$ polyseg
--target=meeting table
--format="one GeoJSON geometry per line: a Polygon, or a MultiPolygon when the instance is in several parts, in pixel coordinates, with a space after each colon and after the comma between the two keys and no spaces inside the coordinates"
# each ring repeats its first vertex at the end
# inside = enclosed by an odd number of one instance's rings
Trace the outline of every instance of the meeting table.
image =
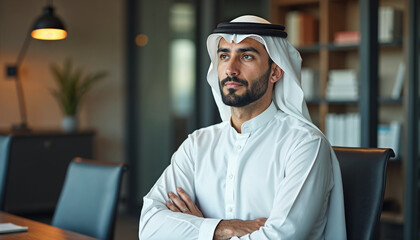
{"type": "Polygon", "coordinates": [[[0,240],[71,240],[95,240],[96,238],[89,237],[81,234],[62,229],[43,223],[17,216],[4,212],[0,212],[0,223],[11,223],[16,225],[28,227],[28,230],[26,231],[14,233],[0,233],[0,240]]]}

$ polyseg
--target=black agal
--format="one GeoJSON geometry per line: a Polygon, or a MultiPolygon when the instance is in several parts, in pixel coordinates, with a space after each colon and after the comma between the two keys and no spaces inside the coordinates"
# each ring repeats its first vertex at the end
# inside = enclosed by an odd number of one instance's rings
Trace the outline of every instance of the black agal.
{"type": "Polygon", "coordinates": [[[240,22],[232,22],[230,23],[222,23],[217,25],[217,28],[212,32],[215,33],[238,34],[253,34],[265,36],[273,36],[277,37],[286,38],[288,34],[284,31],[285,27],[281,25],[269,24],[258,23],[240,22]]]}

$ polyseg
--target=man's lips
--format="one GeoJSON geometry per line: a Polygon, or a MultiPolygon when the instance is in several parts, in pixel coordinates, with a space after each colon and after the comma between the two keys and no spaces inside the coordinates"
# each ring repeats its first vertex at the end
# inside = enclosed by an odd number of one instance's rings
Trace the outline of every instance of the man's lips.
{"type": "Polygon", "coordinates": [[[248,86],[248,82],[246,80],[240,79],[235,76],[231,77],[227,76],[226,78],[221,81],[220,86],[227,87],[225,88],[235,90],[241,87],[246,87],[248,86]]]}
{"type": "Polygon", "coordinates": [[[226,83],[225,86],[225,87],[230,88],[238,88],[244,85],[241,84],[236,82],[230,81],[226,83]]]}

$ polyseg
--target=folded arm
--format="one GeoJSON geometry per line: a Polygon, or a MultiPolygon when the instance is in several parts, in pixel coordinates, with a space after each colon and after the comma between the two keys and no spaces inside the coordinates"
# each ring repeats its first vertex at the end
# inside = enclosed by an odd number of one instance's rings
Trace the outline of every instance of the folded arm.
{"type": "Polygon", "coordinates": [[[323,234],[326,222],[326,213],[328,210],[330,192],[334,184],[332,170],[330,151],[330,147],[327,141],[322,138],[316,137],[306,139],[300,143],[296,144],[295,148],[291,150],[290,157],[287,161],[284,179],[278,185],[272,209],[265,225],[258,230],[243,236],[237,236],[230,238],[233,240],[243,239],[244,240],[257,240],[280,239],[284,240],[309,239],[324,239],[323,234]]]}
{"type": "MultiPolygon", "coordinates": [[[[181,213],[184,208],[174,211],[169,210],[166,204],[169,199],[168,192],[176,192],[176,186],[182,186],[185,191],[189,193],[192,202],[195,202],[194,179],[194,163],[192,159],[192,142],[187,139],[173,156],[170,164],[147,195],[143,199],[143,205],[140,218],[139,231],[139,238],[151,240],[156,239],[178,239],[189,240],[187,239],[211,240],[215,229],[220,219],[203,218],[202,216],[181,213]]],[[[190,207],[186,206],[189,211],[194,209],[190,207]]]]}
{"type": "MultiPolygon", "coordinates": [[[[231,238],[235,236],[243,236],[251,233],[257,230],[265,224],[267,218],[257,218],[259,219],[244,221],[236,219],[230,220],[224,220],[220,221],[215,230],[213,236],[213,240],[225,240],[231,238]]],[[[186,192],[182,188],[178,187],[177,190],[178,195],[171,192],[168,194],[171,200],[172,201],[167,201],[166,206],[173,212],[178,212],[195,216],[199,217],[203,216],[200,210],[194,203],[186,192]]]]}
{"type": "MultiPolygon", "coordinates": [[[[236,219],[232,220],[221,220],[214,231],[213,239],[256,239],[260,240],[269,239],[315,239],[322,238],[323,230],[325,226],[326,222],[325,218],[328,207],[329,195],[334,183],[332,176],[332,170],[329,144],[325,140],[318,138],[314,138],[303,142],[297,145],[288,162],[286,170],[285,177],[281,182],[278,187],[272,210],[268,218],[262,218],[246,221],[236,219]]],[[[197,207],[185,192],[181,190],[177,192],[179,197],[175,194],[171,194],[171,202],[167,202],[167,208],[173,211],[181,213],[186,208],[199,211],[197,207]]],[[[190,211],[186,211],[185,215],[191,214],[196,216],[200,216],[190,211]]]]}
{"type": "Polygon", "coordinates": [[[192,203],[196,202],[194,183],[194,164],[191,159],[192,154],[188,152],[192,147],[185,147],[189,142],[183,144],[174,156],[172,162],[152,189],[145,197],[141,215],[139,235],[141,239],[198,239],[203,240],[218,239],[226,239],[233,235],[232,239],[256,239],[260,240],[271,239],[316,239],[325,227],[329,195],[334,183],[332,175],[330,149],[329,144],[323,139],[316,137],[297,144],[291,151],[290,157],[287,161],[284,179],[278,184],[274,201],[270,215],[267,220],[263,219],[256,219],[248,221],[213,219],[204,218],[199,215],[199,209],[194,206],[188,204],[176,190],[177,186],[182,186],[186,193],[190,194],[192,203]],[[178,205],[174,201],[168,202],[175,194],[170,199],[168,192],[177,193],[186,206],[178,205]]]}

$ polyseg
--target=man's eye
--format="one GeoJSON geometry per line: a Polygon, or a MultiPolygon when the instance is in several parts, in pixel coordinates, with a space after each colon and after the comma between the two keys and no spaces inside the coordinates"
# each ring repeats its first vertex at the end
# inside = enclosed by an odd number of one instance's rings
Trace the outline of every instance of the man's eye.
{"type": "Polygon", "coordinates": [[[228,56],[226,54],[222,54],[218,57],[222,60],[224,60],[228,59],[228,56]]]}
{"type": "Polygon", "coordinates": [[[245,55],[242,57],[246,60],[252,60],[253,58],[253,56],[249,55],[245,55]]]}

